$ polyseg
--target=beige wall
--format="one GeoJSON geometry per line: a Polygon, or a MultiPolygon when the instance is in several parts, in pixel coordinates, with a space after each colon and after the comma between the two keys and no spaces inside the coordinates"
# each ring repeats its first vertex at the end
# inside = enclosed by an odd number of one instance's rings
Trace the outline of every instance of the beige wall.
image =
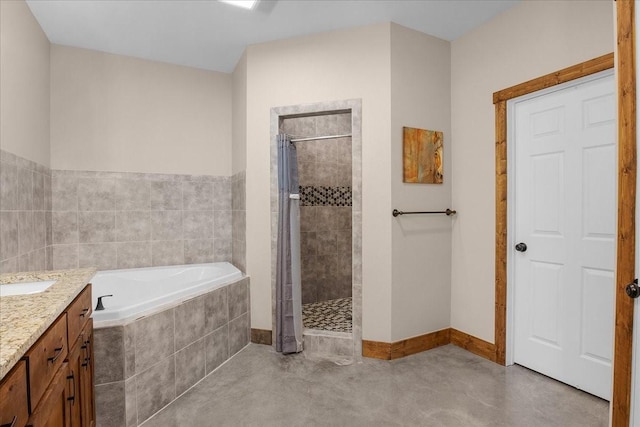
{"type": "Polygon", "coordinates": [[[227,175],[247,169],[247,272],[252,275],[252,328],[271,329],[270,209],[270,108],[278,106],[361,98],[363,107],[363,339],[389,342],[447,327],[450,297],[450,325],[487,341],[493,341],[494,313],[494,136],[492,92],[614,50],[612,9],[609,1],[564,1],[524,2],[452,43],[450,53],[446,42],[388,23],[250,46],[231,75],[50,44],[24,2],[0,2],[0,132],[2,149],[56,169],[227,175]],[[432,128],[445,132],[445,183],[441,186],[410,186],[401,183],[401,126],[432,128]],[[450,206],[460,211],[456,217],[411,217],[393,219],[391,209],[440,209],[450,206]]]}
{"type": "Polygon", "coordinates": [[[361,98],[363,107],[362,127],[363,155],[363,331],[365,339],[389,341],[391,337],[391,212],[390,115],[390,23],[371,26],[251,46],[247,50],[247,271],[251,275],[252,317],[252,328],[272,329],[271,308],[270,225],[270,109],[274,107],[319,102],[361,98]]]}
{"type": "Polygon", "coordinates": [[[232,151],[232,173],[234,174],[246,170],[246,143],[247,123],[246,119],[247,115],[247,60],[245,52],[237,64],[232,75],[232,136],[233,140],[232,151]]]}
{"type": "Polygon", "coordinates": [[[49,124],[50,117],[49,42],[27,5],[24,1],[0,1],[0,148],[48,167],[50,163],[49,124]]]}
{"type": "MultiPolygon", "coordinates": [[[[450,111],[450,43],[392,23],[391,30],[391,195],[393,207],[404,211],[442,210],[450,207],[452,174],[450,111]],[[402,182],[402,126],[442,131],[444,135],[444,184],[406,184],[402,182]]],[[[451,223],[456,220],[443,215],[401,216],[392,220],[392,342],[449,327],[450,318],[451,254],[451,223]]],[[[391,218],[390,212],[385,213],[391,218]]]]}
{"type": "Polygon", "coordinates": [[[611,1],[525,1],[477,29],[453,42],[451,56],[453,179],[452,204],[460,212],[453,224],[452,253],[452,293],[451,326],[490,342],[494,341],[494,245],[495,233],[494,204],[495,200],[494,121],[493,92],[613,51],[614,45],[611,1]]]}
{"type": "Polygon", "coordinates": [[[232,88],[231,75],[76,48],[51,45],[51,164],[54,169],[156,173],[231,175],[231,96],[232,88]]]}

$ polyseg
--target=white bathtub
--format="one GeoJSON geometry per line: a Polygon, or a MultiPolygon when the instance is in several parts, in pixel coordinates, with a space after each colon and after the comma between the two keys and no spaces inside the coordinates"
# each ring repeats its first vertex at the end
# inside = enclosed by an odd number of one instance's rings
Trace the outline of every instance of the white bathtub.
{"type": "Polygon", "coordinates": [[[104,310],[93,311],[94,327],[99,328],[123,324],[145,315],[149,315],[180,303],[190,298],[211,291],[243,277],[241,271],[231,264],[226,262],[171,266],[102,271],[98,272],[92,281],[93,306],[95,310],[98,298],[103,295],[114,295],[103,299],[104,310]]]}
{"type": "Polygon", "coordinates": [[[94,326],[93,342],[95,377],[96,409],[98,414],[108,414],[98,418],[100,427],[121,427],[125,418],[132,427],[139,425],[250,343],[250,278],[228,263],[203,264],[107,271],[98,272],[91,281],[94,307],[99,296],[111,293],[115,296],[103,299],[104,310],[93,312],[94,326]],[[161,398],[150,399],[149,391],[160,388],[168,391],[161,398]],[[124,414],[124,418],[111,417],[110,414],[124,414]]]}

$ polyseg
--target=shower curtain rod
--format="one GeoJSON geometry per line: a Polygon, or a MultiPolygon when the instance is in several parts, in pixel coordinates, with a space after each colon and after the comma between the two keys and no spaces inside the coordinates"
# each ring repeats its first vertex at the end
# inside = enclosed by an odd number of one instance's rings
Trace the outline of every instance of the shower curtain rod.
{"type": "Polygon", "coordinates": [[[291,141],[292,143],[305,141],[318,140],[333,139],[337,138],[350,137],[353,135],[351,134],[344,134],[340,135],[337,135],[323,136],[304,138],[292,139],[291,141]]]}

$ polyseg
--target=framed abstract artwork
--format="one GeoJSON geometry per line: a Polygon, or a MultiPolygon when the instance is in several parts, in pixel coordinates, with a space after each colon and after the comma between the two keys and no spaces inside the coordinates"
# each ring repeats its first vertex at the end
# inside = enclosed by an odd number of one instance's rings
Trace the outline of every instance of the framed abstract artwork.
{"type": "Polygon", "coordinates": [[[403,127],[403,182],[408,183],[420,183],[443,184],[443,133],[439,131],[435,131],[408,127],[403,127]]]}

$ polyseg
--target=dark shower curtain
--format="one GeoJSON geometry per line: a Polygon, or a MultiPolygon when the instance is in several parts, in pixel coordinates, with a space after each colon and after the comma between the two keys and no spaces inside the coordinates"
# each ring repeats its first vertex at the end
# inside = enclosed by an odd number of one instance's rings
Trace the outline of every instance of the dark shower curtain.
{"type": "Polygon", "coordinates": [[[279,134],[277,138],[278,156],[278,196],[279,206],[277,248],[276,303],[276,351],[286,353],[296,353],[302,351],[301,277],[300,246],[299,194],[298,168],[296,148],[287,135],[279,134]]]}

